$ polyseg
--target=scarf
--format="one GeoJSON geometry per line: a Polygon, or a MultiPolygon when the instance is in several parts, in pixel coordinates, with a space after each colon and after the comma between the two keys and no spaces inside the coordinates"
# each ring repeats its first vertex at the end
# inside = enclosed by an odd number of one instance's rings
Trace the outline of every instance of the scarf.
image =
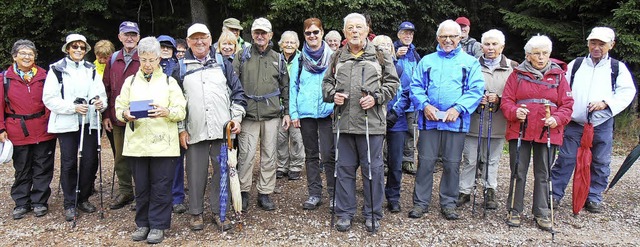
{"type": "Polygon", "coordinates": [[[486,58],[483,54],[484,65],[488,67],[490,70],[494,70],[496,68],[500,66],[500,63],[502,59],[502,55],[501,55],[494,59],[492,59],[486,58]]]}
{"type": "Polygon", "coordinates": [[[15,64],[14,65],[14,72],[18,75],[25,81],[28,83],[32,81],[30,80],[35,76],[37,72],[37,69],[34,65],[29,71],[25,72],[21,71],[18,67],[17,63],[15,64]]]}
{"type": "Polygon", "coordinates": [[[149,74],[145,74],[143,71],[143,76],[147,81],[148,82],[150,81],[153,75],[153,72],[149,74]]]}
{"type": "Polygon", "coordinates": [[[333,50],[324,48],[329,46],[324,44],[326,43],[323,40],[321,47],[316,51],[312,51],[306,42],[305,42],[302,53],[303,63],[306,70],[314,74],[322,73],[328,66],[332,51],[333,50]]]}
{"type": "Polygon", "coordinates": [[[550,60],[545,66],[545,67],[539,70],[533,67],[529,61],[525,60],[520,67],[526,71],[531,73],[534,74],[535,78],[539,80],[541,80],[544,76],[544,74],[550,70],[552,62],[550,60]]]}

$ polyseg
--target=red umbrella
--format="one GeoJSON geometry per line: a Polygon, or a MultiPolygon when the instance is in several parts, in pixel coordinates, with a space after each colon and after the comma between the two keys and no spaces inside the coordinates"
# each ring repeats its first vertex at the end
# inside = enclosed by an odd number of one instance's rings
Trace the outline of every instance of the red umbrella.
{"type": "Polygon", "coordinates": [[[577,152],[577,160],[573,180],[572,202],[574,215],[578,215],[581,209],[583,208],[589,193],[591,175],[590,177],[590,166],[592,159],[591,149],[594,135],[594,128],[589,118],[587,123],[584,126],[581,142],[577,152]]]}

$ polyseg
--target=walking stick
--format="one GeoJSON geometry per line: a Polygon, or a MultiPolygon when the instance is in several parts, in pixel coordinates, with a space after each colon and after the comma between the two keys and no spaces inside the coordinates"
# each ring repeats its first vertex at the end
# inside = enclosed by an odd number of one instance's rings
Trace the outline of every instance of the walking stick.
{"type": "MultiPolygon", "coordinates": [[[[525,132],[527,127],[527,118],[526,116],[524,120],[520,120],[519,133],[517,141],[516,152],[516,158],[514,168],[512,172],[512,180],[511,185],[512,183],[511,200],[508,215],[508,217],[510,220],[513,215],[514,208],[515,202],[515,197],[517,181],[517,175],[519,163],[519,157],[521,145],[522,138],[525,136],[525,132]]],[[[521,107],[526,109],[526,105],[522,104],[521,107]]]]}
{"type": "Polygon", "coordinates": [[[478,171],[477,167],[478,165],[481,161],[480,157],[481,149],[481,139],[483,131],[484,111],[485,104],[481,104],[480,107],[480,120],[479,124],[477,148],[476,159],[476,164],[474,176],[473,192],[472,209],[472,214],[475,214],[475,209],[477,190],[477,183],[478,171]]]}
{"type": "MultiPolygon", "coordinates": [[[[372,230],[372,234],[375,234],[376,230],[375,223],[374,210],[373,199],[372,176],[371,169],[372,171],[371,157],[370,136],[369,138],[368,111],[364,109],[365,121],[365,130],[367,146],[367,151],[368,173],[369,184],[370,200],[371,212],[372,230]]],[[[369,95],[369,92],[366,92],[363,88],[362,92],[364,96],[369,95]]]]}
{"type": "Polygon", "coordinates": [[[488,122],[487,141],[487,151],[485,165],[484,175],[483,199],[484,197],[483,214],[483,218],[486,218],[487,203],[488,181],[488,177],[489,173],[488,171],[490,159],[490,145],[492,130],[492,117],[494,109],[494,103],[489,103],[489,118],[488,122]]]}
{"type": "MultiPolygon", "coordinates": [[[[80,139],[78,147],[77,158],[77,175],[76,182],[75,195],[74,210],[77,210],[79,196],[80,190],[79,184],[80,180],[80,173],[82,154],[84,135],[84,127],[86,120],[86,114],[82,114],[81,120],[80,133],[80,139]]],[[[73,102],[76,104],[87,104],[86,100],[82,98],[78,98],[73,102]]],[[[72,224],[72,228],[76,226],[78,213],[75,211],[72,224]]]]}
{"type": "MultiPolygon", "coordinates": [[[[104,213],[103,192],[103,183],[102,172],[101,151],[101,116],[100,110],[96,109],[97,131],[97,156],[99,172],[99,180],[100,178],[99,187],[100,192],[99,196],[100,200],[100,204],[99,215],[101,219],[104,219],[104,213]]],[[[95,96],[91,101],[99,100],[99,96],[95,96]]]]}
{"type": "MultiPolygon", "coordinates": [[[[547,176],[549,189],[548,194],[549,204],[551,215],[551,227],[550,231],[552,235],[552,242],[555,238],[555,232],[553,229],[554,222],[553,195],[553,190],[551,178],[551,170],[553,163],[554,155],[551,150],[550,130],[551,128],[550,126],[546,126],[547,136],[547,144],[548,162],[547,169],[548,167],[548,172],[547,176]]],[[[546,102],[545,107],[545,116],[547,120],[550,116],[550,104],[546,102]]]]}
{"type": "MultiPolygon", "coordinates": [[[[111,189],[110,198],[113,199],[114,195],[114,189],[116,173],[116,168],[115,161],[113,167],[112,178],[111,189]]],[[[111,148],[114,149],[114,147],[111,148]]],[[[115,154],[114,157],[115,159],[115,154]]]]}
{"type": "MultiPolygon", "coordinates": [[[[332,193],[332,197],[333,207],[331,210],[331,228],[333,228],[335,223],[335,207],[336,209],[335,196],[336,187],[338,164],[338,154],[339,152],[338,143],[340,135],[340,124],[342,108],[341,106],[338,106],[338,111],[336,123],[336,135],[335,146],[334,169],[333,180],[334,188],[332,193]]],[[[341,89],[337,89],[336,92],[342,92],[345,90],[341,89]]]]}

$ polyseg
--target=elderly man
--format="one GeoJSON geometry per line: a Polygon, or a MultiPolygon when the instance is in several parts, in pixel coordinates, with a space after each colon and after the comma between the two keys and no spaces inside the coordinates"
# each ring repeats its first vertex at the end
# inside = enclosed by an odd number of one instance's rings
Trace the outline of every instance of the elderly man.
{"type": "Polygon", "coordinates": [[[586,57],[579,57],[569,63],[566,78],[570,83],[574,100],[573,111],[570,122],[566,127],[564,133],[564,141],[561,147],[557,162],[552,169],[551,177],[553,185],[554,206],[558,204],[564,195],[565,189],[576,165],[577,150],[580,144],[584,124],[590,122],[594,125],[594,137],[592,143],[591,179],[589,193],[585,206],[588,211],[594,213],[602,213],[602,193],[607,186],[610,173],[610,167],[612,148],[614,117],[628,106],[634,98],[636,90],[632,77],[625,64],[609,56],[609,51],[615,46],[615,35],[613,29],[606,27],[594,27],[587,39],[587,46],[590,54],[586,57]]]}
{"type": "Polygon", "coordinates": [[[134,74],[138,71],[140,64],[137,49],[137,45],[140,38],[140,33],[137,22],[124,21],[120,24],[118,38],[123,45],[123,48],[113,54],[106,66],[103,77],[103,81],[109,102],[108,107],[103,114],[103,125],[111,144],[112,148],[115,149],[114,166],[115,172],[118,177],[118,194],[110,205],[110,209],[119,209],[132,202],[134,198],[133,195],[132,172],[130,167],[127,162],[126,158],[122,156],[125,130],[125,124],[117,119],[115,113],[115,99],[119,94],[126,78],[134,74]]]}
{"type": "Polygon", "coordinates": [[[252,186],[254,158],[259,143],[260,146],[260,171],[257,186],[258,194],[258,206],[267,211],[275,210],[275,205],[268,196],[274,192],[276,180],[277,156],[277,129],[281,124],[285,129],[289,129],[290,121],[288,110],[289,102],[289,78],[286,67],[286,63],[280,54],[272,50],[271,40],[273,36],[271,23],[266,18],[258,18],[253,22],[251,30],[254,43],[251,47],[241,50],[233,63],[233,67],[238,74],[243,86],[247,100],[246,116],[243,123],[243,132],[239,134],[238,172],[241,186],[243,211],[247,210],[250,190],[252,186]],[[284,117],[280,122],[281,104],[284,117]]]}
{"type": "Polygon", "coordinates": [[[466,134],[469,130],[470,116],[478,105],[484,90],[484,80],[478,60],[464,52],[459,45],[462,32],[459,25],[451,20],[446,20],[440,24],[436,33],[438,42],[437,51],[426,56],[419,62],[412,76],[411,89],[411,99],[414,105],[423,114],[418,114],[418,122],[420,137],[418,145],[419,153],[419,165],[415,179],[413,199],[414,208],[409,212],[409,218],[421,218],[428,210],[431,198],[433,183],[433,171],[439,153],[442,154],[444,170],[442,174],[440,185],[440,200],[441,212],[447,220],[454,220],[460,218],[455,210],[458,193],[459,169],[466,134]]]}
{"type": "MultiPolygon", "coordinates": [[[[242,39],[241,34],[243,30],[243,28],[240,24],[239,20],[235,18],[228,18],[223,21],[223,24],[222,31],[228,30],[232,32],[237,38],[237,43],[239,48],[245,49],[250,48],[251,44],[252,43],[246,42],[242,39]]],[[[215,48],[218,45],[214,45],[215,48]]]]}
{"type": "MultiPolygon", "coordinates": [[[[412,44],[414,36],[416,30],[414,24],[410,22],[402,22],[398,28],[398,32],[397,34],[398,40],[394,42],[397,60],[396,66],[399,71],[399,78],[403,78],[401,74],[407,73],[409,76],[405,78],[410,78],[413,70],[422,57],[417,53],[415,45],[412,44]]],[[[415,174],[416,168],[414,158],[414,128],[410,125],[415,122],[414,107],[411,105],[405,112],[406,122],[405,120],[406,125],[402,125],[402,128],[406,127],[408,135],[405,139],[404,144],[402,163],[402,169],[409,174],[415,174]]],[[[391,209],[395,208],[400,205],[390,205],[391,209]]],[[[400,118],[403,122],[405,118],[400,118]]]]}
{"type": "MultiPolygon", "coordinates": [[[[188,181],[189,197],[189,212],[192,216],[190,223],[191,230],[202,230],[204,226],[203,214],[204,210],[204,195],[207,184],[209,160],[216,161],[220,151],[220,147],[224,141],[223,136],[225,124],[229,121],[235,123],[231,133],[237,134],[241,132],[240,123],[245,112],[246,101],[243,96],[244,92],[230,62],[226,60],[212,48],[212,40],[211,33],[205,25],[197,23],[187,29],[187,42],[188,48],[184,58],[171,74],[182,85],[187,101],[187,117],[179,129],[180,144],[186,151],[186,170],[188,181]]],[[[222,225],[219,217],[220,209],[219,201],[220,183],[220,166],[215,162],[212,175],[210,203],[213,214],[213,222],[225,230],[232,228],[229,220],[222,225]]]]}
{"type": "Polygon", "coordinates": [[[362,166],[361,172],[365,180],[364,185],[364,205],[362,213],[365,218],[365,226],[368,232],[374,231],[380,226],[379,221],[383,217],[382,206],[384,194],[384,181],[382,151],[383,138],[386,131],[385,110],[387,102],[393,98],[397,89],[399,81],[392,59],[388,54],[378,53],[373,45],[367,39],[369,28],[363,15],[356,13],[351,13],[344,18],[344,25],[343,32],[348,42],[332,56],[332,61],[323,80],[323,97],[325,102],[331,102],[335,103],[334,111],[336,120],[333,131],[339,136],[336,155],[338,159],[336,164],[337,178],[335,185],[335,212],[339,219],[336,227],[338,231],[348,231],[357,208],[356,193],[356,172],[358,167],[362,166]]]}
{"type": "Polygon", "coordinates": [[[462,33],[461,36],[460,44],[465,52],[470,55],[478,58],[483,55],[481,44],[475,39],[469,36],[470,28],[470,20],[466,17],[459,17],[454,21],[460,25],[462,33]]]}

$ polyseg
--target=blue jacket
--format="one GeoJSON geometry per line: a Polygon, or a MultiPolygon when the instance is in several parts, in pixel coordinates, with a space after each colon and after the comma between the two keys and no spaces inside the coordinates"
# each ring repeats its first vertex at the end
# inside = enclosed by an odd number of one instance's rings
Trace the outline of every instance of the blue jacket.
{"type": "MultiPolygon", "coordinates": [[[[387,107],[388,111],[394,110],[398,116],[398,118],[394,126],[387,130],[394,132],[399,132],[408,131],[410,126],[407,120],[405,112],[412,112],[407,110],[411,107],[413,109],[410,99],[410,91],[411,73],[403,73],[400,75],[400,83],[401,83],[395,96],[389,103],[387,107]]],[[[396,69],[401,68],[401,66],[396,66],[396,69]]]]}
{"type": "Polygon", "coordinates": [[[172,57],[172,58],[165,59],[161,59],[160,64],[164,74],[171,76],[172,73],[175,67],[178,66],[178,61],[176,58],[172,57]]]}
{"type": "MultiPolygon", "coordinates": [[[[406,54],[402,56],[397,58],[396,66],[397,70],[401,70],[403,71],[398,71],[398,75],[401,81],[401,88],[404,83],[402,82],[403,74],[408,72],[408,80],[410,80],[413,71],[417,65],[421,58],[419,54],[417,53],[416,48],[413,44],[410,44],[408,50],[406,54]]],[[[405,46],[400,40],[396,40],[393,44],[394,45],[396,52],[400,47],[405,46]]],[[[409,108],[404,111],[408,112],[414,112],[414,108],[412,104],[409,104],[409,108]]],[[[400,87],[396,95],[399,96],[402,90],[400,87]]],[[[410,85],[410,82],[407,83],[410,85]]]]}
{"type": "Polygon", "coordinates": [[[289,113],[292,120],[306,118],[324,118],[330,115],[333,111],[334,103],[329,103],[323,102],[322,89],[322,84],[325,72],[327,74],[327,69],[321,73],[314,74],[306,70],[304,66],[300,67],[301,58],[302,52],[296,54],[290,66],[289,73],[290,71],[289,113]],[[300,68],[302,68],[302,72],[299,73],[300,68]],[[300,78],[298,79],[298,74],[300,78]]]}
{"type": "Polygon", "coordinates": [[[412,76],[411,85],[410,84],[412,94],[410,97],[416,109],[422,111],[428,105],[432,105],[440,111],[446,111],[450,108],[455,108],[460,114],[458,119],[454,122],[430,121],[426,119],[423,113],[417,114],[418,120],[418,126],[420,130],[426,130],[435,129],[456,132],[468,132],[470,123],[470,115],[476,109],[483,94],[484,88],[484,79],[479,62],[475,57],[469,55],[462,51],[461,45],[447,55],[438,44],[437,51],[426,56],[419,62],[412,76]]]}

